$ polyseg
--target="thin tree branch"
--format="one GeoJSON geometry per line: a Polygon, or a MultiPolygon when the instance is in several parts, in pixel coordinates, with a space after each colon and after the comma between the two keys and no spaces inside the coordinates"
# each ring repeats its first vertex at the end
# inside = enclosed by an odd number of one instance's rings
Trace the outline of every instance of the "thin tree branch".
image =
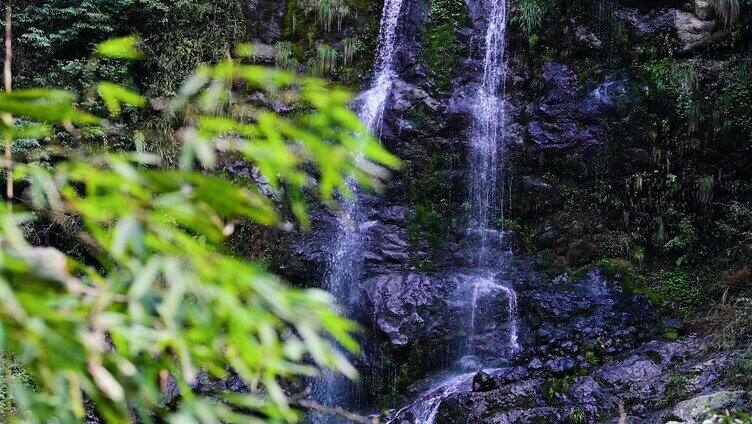
{"type": "Polygon", "coordinates": [[[370,419],[346,410],[340,407],[329,407],[310,400],[301,399],[301,400],[294,401],[294,404],[302,408],[328,415],[341,417],[355,423],[366,424],[378,424],[381,422],[376,418],[370,419]]]}
{"type": "Polygon", "coordinates": [[[310,411],[313,411],[332,416],[338,416],[346,419],[352,422],[363,424],[381,424],[381,421],[376,417],[370,419],[346,410],[340,407],[331,407],[320,404],[307,398],[312,392],[311,386],[309,386],[303,391],[293,395],[289,398],[291,404],[310,411]]]}

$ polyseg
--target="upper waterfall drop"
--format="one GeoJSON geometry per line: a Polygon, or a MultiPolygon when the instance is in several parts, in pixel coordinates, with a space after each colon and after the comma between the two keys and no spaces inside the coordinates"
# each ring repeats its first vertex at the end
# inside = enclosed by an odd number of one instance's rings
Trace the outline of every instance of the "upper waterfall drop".
{"type": "Polygon", "coordinates": [[[470,175],[470,232],[475,233],[480,244],[475,258],[479,265],[484,265],[488,258],[488,240],[495,234],[493,230],[493,221],[497,216],[497,212],[503,211],[503,198],[499,200],[498,193],[499,175],[503,175],[503,125],[506,113],[503,98],[503,90],[506,78],[506,63],[508,0],[490,0],[491,8],[485,40],[485,54],[483,66],[483,77],[476,97],[473,103],[469,159],[470,175]],[[501,201],[501,208],[496,204],[501,201]]]}
{"type": "MultiPolygon", "coordinates": [[[[382,12],[375,72],[369,88],[358,96],[357,114],[368,130],[378,137],[382,128],[385,106],[394,81],[398,77],[394,67],[394,53],[397,42],[397,35],[403,0],[386,0],[382,12]]],[[[327,284],[329,289],[340,304],[346,305],[350,302],[348,286],[359,277],[362,266],[362,247],[358,228],[364,219],[360,216],[359,197],[355,181],[350,177],[348,184],[354,194],[354,198],[344,202],[343,209],[340,218],[332,256],[330,257],[327,284]]]]}
{"type": "Polygon", "coordinates": [[[386,102],[394,81],[398,77],[394,68],[394,53],[397,41],[397,32],[401,15],[403,0],[385,0],[380,27],[379,44],[374,75],[369,89],[360,95],[362,102],[357,112],[366,127],[378,137],[383,123],[383,118],[386,102]]]}

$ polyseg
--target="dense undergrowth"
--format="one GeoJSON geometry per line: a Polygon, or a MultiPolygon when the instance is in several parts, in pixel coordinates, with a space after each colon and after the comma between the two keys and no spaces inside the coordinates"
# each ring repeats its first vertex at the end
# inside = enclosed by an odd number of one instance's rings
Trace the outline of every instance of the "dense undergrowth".
{"type": "Polygon", "coordinates": [[[600,265],[630,288],[648,295],[662,310],[687,318],[708,310],[714,301],[748,295],[752,287],[750,236],[750,205],[752,194],[749,159],[752,146],[752,116],[749,48],[752,14],[744,1],[728,30],[728,35],[692,55],[681,54],[665,39],[642,39],[614,16],[613,6],[607,2],[560,2],[553,0],[526,0],[518,3],[512,20],[522,38],[514,50],[514,64],[533,71],[526,95],[535,97],[543,85],[537,72],[546,61],[557,60],[576,72],[580,88],[587,92],[609,75],[629,75],[638,100],[611,125],[607,143],[596,150],[547,154],[544,160],[514,162],[518,178],[530,174],[542,176],[555,187],[561,201],[554,205],[543,202],[525,202],[525,190],[516,192],[516,207],[508,224],[520,230],[523,244],[530,250],[542,252],[548,267],[574,270],[584,266],[600,265]],[[607,56],[598,58],[592,48],[571,34],[580,25],[599,39],[607,56]],[[550,244],[550,234],[556,234],[557,240],[550,244]]]}

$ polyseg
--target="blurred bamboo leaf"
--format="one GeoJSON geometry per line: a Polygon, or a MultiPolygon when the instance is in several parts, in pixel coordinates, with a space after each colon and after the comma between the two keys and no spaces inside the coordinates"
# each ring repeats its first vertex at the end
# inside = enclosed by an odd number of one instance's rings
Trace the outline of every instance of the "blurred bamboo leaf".
{"type": "MultiPolygon", "coordinates": [[[[169,104],[166,114],[182,123],[178,138],[183,141],[180,168],[161,168],[159,157],[145,152],[145,134],[132,134],[137,153],[77,154],[47,167],[32,164],[16,166],[13,177],[25,180],[27,205],[57,223],[65,223],[89,253],[81,262],[49,247],[32,247],[21,228],[30,215],[8,214],[0,221],[0,334],[6,349],[16,355],[38,384],[36,389],[13,387],[19,422],[81,423],[86,398],[107,422],[128,423],[134,414],[143,422],[165,421],[174,423],[296,421],[299,414],[288,405],[281,380],[310,377],[325,367],[355,378],[355,370],[333,344],[356,352],[355,325],[334,313],[331,296],[316,290],[291,288],[258,264],[238,258],[224,243],[240,219],[263,225],[278,225],[292,214],[303,228],[310,226],[307,202],[317,196],[329,204],[353,191],[353,178],[367,188],[377,188],[399,162],[371,136],[348,106],[351,95],[322,81],[228,59],[215,65],[201,65],[169,104]],[[193,392],[191,386],[202,372],[216,379],[226,378],[230,369],[248,385],[248,394],[193,392]],[[254,170],[250,178],[236,179],[209,172],[226,158],[243,161],[254,170]],[[165,386],[170,381],[180,401],[173,410],[166,410],[165,386]],[[271,103],[290,105],[278,109],[271,103]]],[[[11,113],[32,123],[7,122],[2,129],[15,137],[48,137],[53,126],[89,125],[98,130],[102,119],[77,108],[75,95],[62,91],[35,89],[0,94],[0,113],[11,113]]],[[[129,90],[106,81],[96,87],[111,115],[118,116],[124,106],[144,107],[147,99],[129,90]]],[[[136,36],[103,42],[96,50],[103,57],[138,59],[136,36]]],[[[244,45],[237,54],[250,52],[244,45]]]]}
{"type": "Polygon", "coordinates": [[[101,56],[110,58],[127,59],[133,60],[142,58],[142,54],[137,47],[140,40],[137,36],[127,36],[124,37],[112,39],[99,44],[96,47],[96,52],[101,56]]]}
{"type": "Polygon", "coordinates": [[[147,100],[142,96],[117,84],[107,82],[103,82],[98,85],[97,90],[100,96],[103,100],[109,111],[112,116],[119,116],[121,112],[121,105],[123,104],[141,109],[147,105],[147,100]]]}

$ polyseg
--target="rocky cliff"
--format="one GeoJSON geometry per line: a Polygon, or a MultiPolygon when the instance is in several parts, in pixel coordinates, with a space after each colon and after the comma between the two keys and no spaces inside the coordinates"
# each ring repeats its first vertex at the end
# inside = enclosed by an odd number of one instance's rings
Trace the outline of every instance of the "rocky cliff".
{"type": "MultiPolygon", "coordinates": [[[[514,249],[501,277],[516,289],[520,349],[500,357],[492,370],[471,371],[441,393],[435,423],[589,422],[700,422],[710,414],[749,409],[749,393],[733,372],[749,359],[745,337],[719,347],[717,329],[697,326],[696,316],[707,314],[713,301],[744,293],[749,284],[748,251],[750,184],[749,142],[752,128],[749,19],[708,1],[632,1],[568,2],[526,0],[512,3],[505,92],[504,138],[506,143],[505,216],[497,224],[514,249]]],[[[364,326],[363,353],[356,361],[362,374],[357,405],[367,411],[392,406],[392,422],[420,422],[410,405],[430,392],[436,373],[453,368],[455,347],[467,340],[467,305],[457,299],[470,255],[464,231],[467,221],[467,159],[469,114],[481,71],[487,4],[479,0],[455,3],[432,0],[407,0],[396,59],[399,76],[388,101],[381,141],[404,160],[404,166],[380,193],[363,196],[364,274],[350,291],[354,317],[364,326]]],[[[290,242],[298,262],[322,277],[336,217],[324,209],[316,213],[313,233],[296,237],[290,242]]],[[[484,304],[504,315],[511,302],[484,304]]],[[[345,25],[341,33],[358,31],[345,25]]]]}

